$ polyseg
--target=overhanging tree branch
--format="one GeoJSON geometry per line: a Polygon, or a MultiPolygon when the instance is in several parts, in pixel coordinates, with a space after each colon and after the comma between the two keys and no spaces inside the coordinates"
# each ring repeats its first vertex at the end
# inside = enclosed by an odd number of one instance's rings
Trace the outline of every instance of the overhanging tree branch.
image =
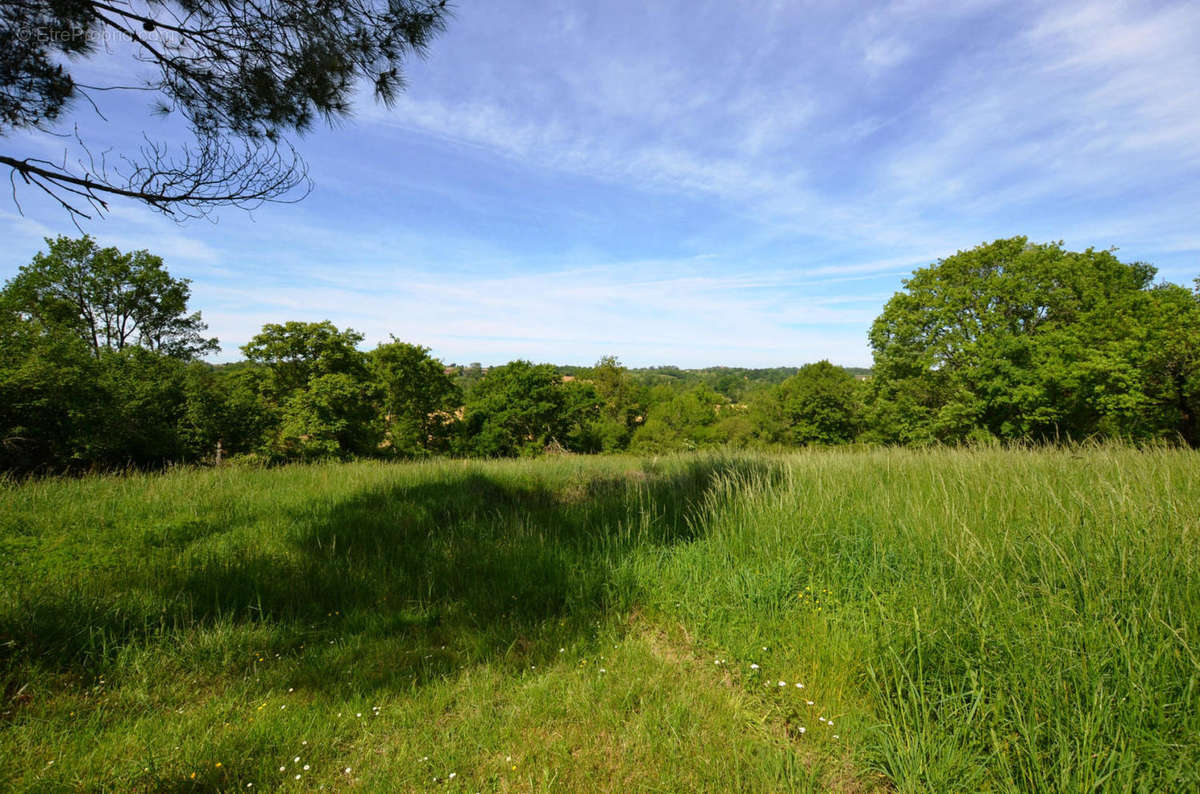
{"type": "Polygon", "coordinates": [[[136,199],[177,218],[204,216],[220,205],[254,209],[264,202],[300,200],[311,188],[304,163],[285,136],[308,129],[318,117],[331,122],[350,113],[351,98],[359,82],[370,81],[377,100],[389,105],[403,86],[401,68],[408,57],[423,55],[432,37],[442,29],[449,13],[444,0],[75,0],[11,0],[0,6],[0,136],[17,129],[49,130],[72,101],[82,96],[101,112],[88,91],[152,91],[160,94],[159,113],[179,116],[193,132],[195,143],[171,149],[150,140],[121,156],[122,170],[111,172],[88,153],[74,168],[12,153],[0,155],[0,164],[10,167],[14,190],[19,183],[37,188],[54,199],[75,218],[105,213],[112,198],[136,199]],[[109,85],[79,84],[69,74],[64,56],[94,55],[97,40],[123,40],[133,58],[150,69],[143,85],[124,80],[109,85]]]}

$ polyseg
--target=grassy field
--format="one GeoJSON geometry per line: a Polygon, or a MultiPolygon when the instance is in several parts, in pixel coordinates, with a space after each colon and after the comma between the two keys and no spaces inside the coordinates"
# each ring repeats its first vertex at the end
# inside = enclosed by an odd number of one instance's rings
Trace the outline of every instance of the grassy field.
{"type": "Polygon", "coordinates": [[[0,788],[27,791],[399,790],[494,791],[1200,791],[1200,453],[1101,447],[1069,450],[824,451],[784,456],[713,454],[652,459],[559,457],[535,461],[331,464],[260,470],[231,468],[6,484],[0,497],[0,788]]]}

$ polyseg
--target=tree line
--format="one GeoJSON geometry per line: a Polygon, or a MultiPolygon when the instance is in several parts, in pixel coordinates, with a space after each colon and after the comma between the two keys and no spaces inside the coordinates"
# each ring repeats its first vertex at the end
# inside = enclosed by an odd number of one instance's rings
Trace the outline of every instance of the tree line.
{"type": "Polygon", "coordinates": [[[886,305],[870,330],[874,369],[853,371],[822,361],[791,370],[627,368],[610,356],[589,367],[562,368],[519,360],[494,368],[446,366],[421,346],[393,339],[363,351],[363,334],[322,321],[268,324],[242,348],[243,362],[213,366],[201,358],[218,349],[199,312],[189,311],[190,282],[170,276],[161,259],[143,250],[126,254],[88,238],[54,238],[0,290],[0,469],[12,472],[51,472],[243,459],[276,462],[322,458],[539,455],[548,451],[657,453],[713,446],[789,447],[859,442],[912,445],[996,440],[1044,443],[1103,437],[1200,445],[1200,291],[1154,280],[1156,270],[1144,263],[1123,263],[1110,251],[1073,252],[1017,236],[961,252],[916,271],[886,305]]]}

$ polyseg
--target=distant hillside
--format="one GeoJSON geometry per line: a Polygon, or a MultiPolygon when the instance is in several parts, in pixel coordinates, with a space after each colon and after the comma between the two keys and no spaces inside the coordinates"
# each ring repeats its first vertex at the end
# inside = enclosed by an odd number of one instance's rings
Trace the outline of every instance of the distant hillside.
{"type": "MultiPolygon", "coordinates": [[[[779,384],[796,373],[800,367],[748,368],[718,366],[694,369],[686,369],[670,365],[662,365],[654,367],[633,368],[629,370],[636,381],[646,387],[669,386],[684,389],[703,384],[735,401],[758,389],[779,384]]],[[[561,374],[577,376],[588,371],[588,367],[565,365],[556,367],[561,374]]],[[[843,367],[855,377],[861,379],[871,376],[870,368],[843,367]]]]}

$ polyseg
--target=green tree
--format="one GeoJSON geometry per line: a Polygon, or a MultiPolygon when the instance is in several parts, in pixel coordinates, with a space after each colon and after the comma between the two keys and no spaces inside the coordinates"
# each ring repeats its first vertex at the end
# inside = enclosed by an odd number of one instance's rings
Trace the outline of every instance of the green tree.
{"type": "Polygon", "coordinates": [[[6,284],[0,299],[10,310],[38,321],[45,329],[71,331],[90,346],[96,358],[104,351],[120,351],[134,344],[179,359],[190,359],[219,349],[216,339],[203,336],[207,329],[199,312],[187,313],[191,281],[171,277],[160,258],[144,250],[124,254],[114,247],[101,248],[90,236],[74,239],[63,236],[47,240],[48,252],[39,253],[6,284]]]}
{"type": "Polygon", "coordinates": [[[113,197],[130,199],[176,215],[201,215],[221,205],[250,207],[282,196],[307,183],[304,165],[284,137],[290,132],[308,130],[317,119],[334,120],[349,115],[352,96],[363,81],[372,85],[376,99],[391,105],[403,84],[401,70],[408,57],[422,53],[447,19],[446,0],[275,0],[269,3],[232,3],[219,0],[166,0],[143,4],[78,0],[19,0],[0,8],[0,137],[16,131],[52,133],[74,99],[100,108],[109,92],[134,91],[156,94],[155,111],[180,118],[191,129],[195,143],[172,149],[139,136],[133,147],[114,157],[91,156],[79,134],[78,155],[57,162],[0,152],[0,162],[25,184],[47,193],[73,215],[104,210],[113,197]],[[73,64],[88,57],[132,57],[149,69],[147,80],[96,85],[95,75],[123,73],[122,69],[100,69],[84,86],[72,77],[73,64]],[[98,48],[94,43],[110,36],[128,46],[98,48]],[[124,168],[107,168],[111,161],[123,162],[124,168]]]}
{"type": "Polygon", "coordinates": [[[383,417],[387,426],[387,438],[393,451],[403,456],[418,456],[448,449],[455,419],[455,412],[461,404],[462,393],[442,363],[428,355],[429,348],[401,342],[393,337],[391,342],[380,345],[370,353],[370,365],[373,376],[380,388],[383,417]]]}
{"type": "Polygon", "coordinates": [[[593,400],[581,399],[581,392],[565,389],[561,378],[550,364],[535,365],[523,359],[490,369],[467,396],[458,448],[461,453],[493,457],[541,454],[547,447],[569,448],[573,438],[579,435],[581,422],[596,403],[592,392],[593,400]]]}
{"type": "Polygon", "coordinates": [[[368,376],[367,356],[356,348],[365,337],[352,329],[340,330],[329,321],[313,322],[289,321],[282,324],[268,324],[241,349],[249,361],[267,367],[271,374],[270,389],[281,399],[298,389],[305,387],[313,377],[330,374],[346,374],[360,380],[366,380],[368,376]]]}
{"type": "Polygon", "coordinates": [[[239,365],[217,367],[196,361],[188,367],[184,384],[185,411],[182,418],[181,433],[191,456],[201,459],[216,459],[222,455],[236,455],[256,452],[262,447],[271,429],[277,426],[280,420],[279,413],[263,396],[262,382],[267,373],[262,367],[239,365]]]}
{"type": "Polygon", "coordinates": [[[869,338],[876,358],[869,396],[871,433],[880,440],[907,442],[954,441],[979,436],[1019,439],[1079,438],[1096,434],[1142,438],[1183,436],[1195,444],[1193,392],[1195,361],[1187,352],[1200,342],[1194,297],[1181,288],[1153,286],[1154,267],[1141,263],[1123,263],[1110,251],[1067,252],[1060,244],[1033,244],[1017,236],[958,253],[914,273],[875,321],[869,338]]]}
{"type": "Polygon", "coordinates": [[[282,419],[277,450],[287,456],[304,458],[368,456],[377,453],[383,430],[372,399],[373,394],[361,381],[346,373],[332,373],[313,376],[304,388],[294,391],[282,405],[282,419]]]}
{"type": "Polygon", "coordinates": [[[34,320],[0,306],[0,471],[64,470],[84,463],[82,451],[86,448],[96,406],[107,402],[100,385],[99,363],[89,347],[74,334],[56,333],[34,320]]]}
{"type": "Polygon", "coordinates": [[[632,436],[630,449],[642,453],[656,453],[693,449],[721,444],[729,439],[721,423],[722,418],[727,416],[731,408],[727,399],[706,385],[697,385],[679,393],[668,386],[659,386],[651,390],[645,421],[632,436]]]}
{"type": "Polygon", "coordinates": [[[594,389],[599,402],[598,414],[591,427],[596,451],[614,452],[626,449],[634,432],[641,422],[645,410],[642,402],[643,390],[615,356],[604,356],[590,369],[581,375],[594,389]]]}
{"type": "Polygon", "coordinates": [[[364,336],[351,329],[341,330],[328,321],[317,323],[291,321],[281,324],[268,324],[242,348],[249,361],[264,368],[266,373],[261,382],[262,392],[271,409],[280,416],[280,423],[269,446],[272,452],[287,457],[304,457],[366,455],[376,453],[381,431],[377,410],[378,388],[371,378],[367,355],[357,349],[364,336]]]}
{"type": "Polygon", "coordinates": [[[86,459],[109,468],[129,466],[159,466],[188,459],[190,455],[181,428],[186,408],[184,384],[187,364],[135,345],[119,351],[105,351],[100,360],[100,384],[105,400],[90,412],[89,445],[82,452],[86,459]]]}
{"type": "Polygon", "coordinates": [[[860,397],[858,384],[854,377],[844,369],[823,360],[802,366],[797,373],[772,390],[769,397],[777,404],[779,424],[771,430],[770,440],[777,443],[799,446],[814,444],[834,445],[853,441],[859,431],[861,419],[860,397]]]}

